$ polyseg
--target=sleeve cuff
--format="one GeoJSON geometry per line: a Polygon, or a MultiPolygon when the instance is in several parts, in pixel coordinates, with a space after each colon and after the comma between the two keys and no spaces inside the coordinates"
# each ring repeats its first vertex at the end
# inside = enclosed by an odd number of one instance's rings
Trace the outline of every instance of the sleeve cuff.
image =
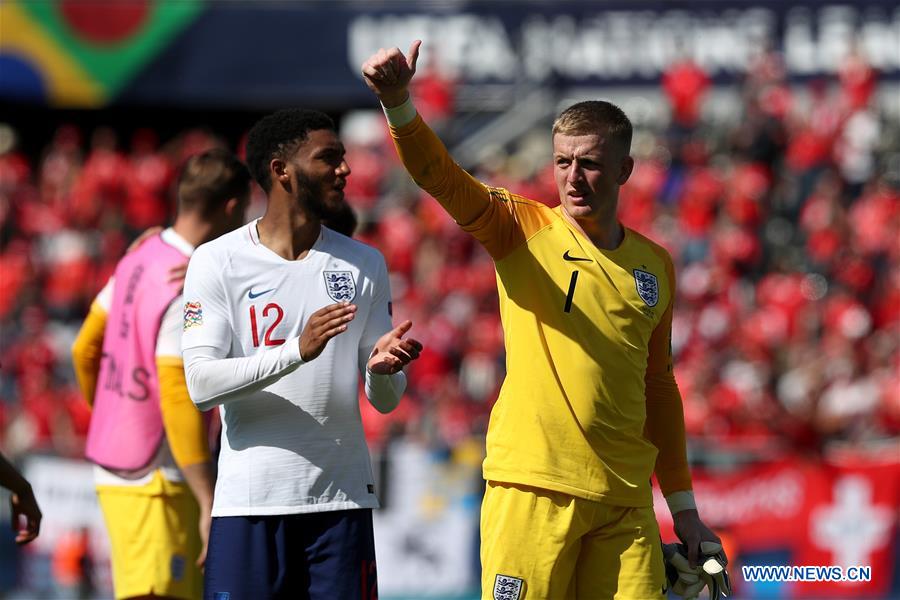
{"type": "Polygon", "coordinates": [[[365,381],[365,393],[371,404],[380,412],[384,414],[393,410],[399,402],[406,388],[406,377],[403,371],[389,375],[373,374],[367,367],[365,381]]]}
{"type": "Polygon", "coordinates": [[[371,382],[389,383],[395,390],[398,383],[401,382],[405,383],[405,373],[401,370],[396,373],[390,374],[378,374],[373,372],[366,366],[366,376],[371,382]]]}
{"type": "Polygon", "coordinates": [[[674,515],[679,512],[692,509],[696,510],[696,505],[693,491],[678,491],[670,494],[665,497],[667,503],[671,514],[674,515]]]}
{"type": "Polygon", "coordinates": [[[410,123],[415,119],[417,112],[409,96],[404,103],[395,107],[389,108],[382,106],[388,122],[391,127],[395,128],[399,128],[410,123]]]}
{"type": "Polygon", "coordinates": [[[283,349],[282,359],[287,360],[286,364],[283,364],[284,367],[296,364],[302,365],[305,361],[301,358],[299,343],[299,336],[288,340],[285,344],[286,348],[283,349]]]}

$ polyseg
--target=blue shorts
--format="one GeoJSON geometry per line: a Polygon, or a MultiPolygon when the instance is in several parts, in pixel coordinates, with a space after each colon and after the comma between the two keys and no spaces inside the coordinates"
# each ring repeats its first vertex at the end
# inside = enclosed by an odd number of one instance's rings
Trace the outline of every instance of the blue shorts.
{"type": "Polygon", "coordinates": [[[204,578],[204,599],[209,600],[253,600],[281,598],[295,600],[377,600],[377,579],[371,509],[355,509],[339,511],[292,515],[217,517],[212,520],[204,578]]]}

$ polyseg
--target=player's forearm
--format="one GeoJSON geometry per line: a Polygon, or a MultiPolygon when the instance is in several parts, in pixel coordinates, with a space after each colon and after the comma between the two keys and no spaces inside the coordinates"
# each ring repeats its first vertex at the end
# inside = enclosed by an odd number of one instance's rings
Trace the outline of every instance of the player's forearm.
{"type": "Polygon", "coordinates": [[[21,494],[28,491],[32,488],[29,483],[21,474],[4,456],[0,455],[0,485],[15,494],[21,494]]]}
{"type": "Polygon", "coordinates": [[[406,388],[407,380],[403,371],[389,375],[374,374],[366,368],[365,375],[365,393],[371,404],[380,412],[384,414],[388,413],[396,408],[406,388]]]}
{"type": "Polygon", "coordinates": [[[211,457],[209,447],[208,434],[204,418],[190,398],[186,384],[184,367],[181,357],[158,357],[156,362],[159,382],[160,409],[167,440],[175,462],[183,471],[186,466],[209,461],[211,457]]]}
{"type": "Polygon", "coordinates": [[[686,450],[686,437],[682,401],[674,376],[670,375],[649,375],[645,378],[647,405],[647,414],[645,428],[647,438],[658,450],[655,473],[665,496],[678,491],[691,490],[692,486],[686,450]]]}
{"type": "Polygon", "coordinates": [[[460,225],[465,226],[473,222],[487,210],[490,199],[485,187],[454,162],[443,143],[421,118],[410,102],[386,111],[391,127],[391,132],[399,157],[416,184],[440,202],[443,206],[460,225]]]}
{"type": "Polygon", "coordinates": [[[300,356],[299,341],[296,337],[280,346],[248,357],[230,358],[221,358],[217,356],[218,349],[210,347],[198,347],[185,349],[183,354],[187,386],[192,401],[201,410],[209,410],[215,406],[242,398],[271,384],[287,374],[297,369],[303,362],[300,356]]]}
{"type": "Polygon", "coordinates": [[[200,507],[201,513],[208,514],[212,508],[215,485],[215,469],[212,460],[181,467],[182,473],[188,486],[191,490],[200,507]]]}
{"type": "MultiPolygon", "coordinates": [[[[673,313],[673,303],[671,300],[652,334],[648,346],[647,370],[645,376],[646,414],[645,432],[648,439],[658,450],[655,472],[663,493],[667,496],[674,492],[690,490],[692,486],[686,451],[686,438],[682,399],[674,375],[671,348],[671,336],[673,313]]],[[[675,277],[671,262],[667,261],[667,279],[670,286],[670,298],[675,296],[675,277]]]]}
{"type": "Polygon", "coordinates": [[[87,403],[92,406],[96,389],[99,374],[107,313],[94,302],[91,307],[88,315],[80,330],[72,347],[72,360],[77,382],[84,398],[87,403]]]}

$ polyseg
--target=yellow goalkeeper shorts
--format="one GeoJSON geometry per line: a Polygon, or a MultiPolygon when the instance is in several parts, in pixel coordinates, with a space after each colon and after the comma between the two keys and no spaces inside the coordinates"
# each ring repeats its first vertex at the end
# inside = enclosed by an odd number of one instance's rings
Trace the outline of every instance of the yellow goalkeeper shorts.
{"type": "Polygon", "coordinates": [[[199,508],[187,484],[167,481],[158,469],[149,483],[137,486],[97,485],[96,489],[110,538],[113,579],[116,598],[153,595],[189,599],[200,598],[202,593],[202,574],[195,563],[200,553],[201,545],[198,529],[199,508]]]}
{"type": "Polygon", "coordinates": [[[665,596],[665,574],[658,527],[652,507],[616,507],[548,490],[521,485],[489,481],[482,506],[481,523],[482,598],[486,600],[558,600],[569,599],[612,600],[662,600],[665,596]]]}

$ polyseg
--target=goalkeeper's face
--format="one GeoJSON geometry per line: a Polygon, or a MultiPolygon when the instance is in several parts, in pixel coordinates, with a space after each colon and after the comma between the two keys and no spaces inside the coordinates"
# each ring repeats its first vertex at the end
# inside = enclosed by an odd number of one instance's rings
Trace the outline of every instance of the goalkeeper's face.
{"type": "Polygon", "coordinates": [[[596,218],[615,218],[619,187],[627,181],[633,167],[633,161],[614,140],[601,134],[573,135],[558,133],[553,136],[554,174],[561,204],[570,217],[577,219],[596,218]]]}

